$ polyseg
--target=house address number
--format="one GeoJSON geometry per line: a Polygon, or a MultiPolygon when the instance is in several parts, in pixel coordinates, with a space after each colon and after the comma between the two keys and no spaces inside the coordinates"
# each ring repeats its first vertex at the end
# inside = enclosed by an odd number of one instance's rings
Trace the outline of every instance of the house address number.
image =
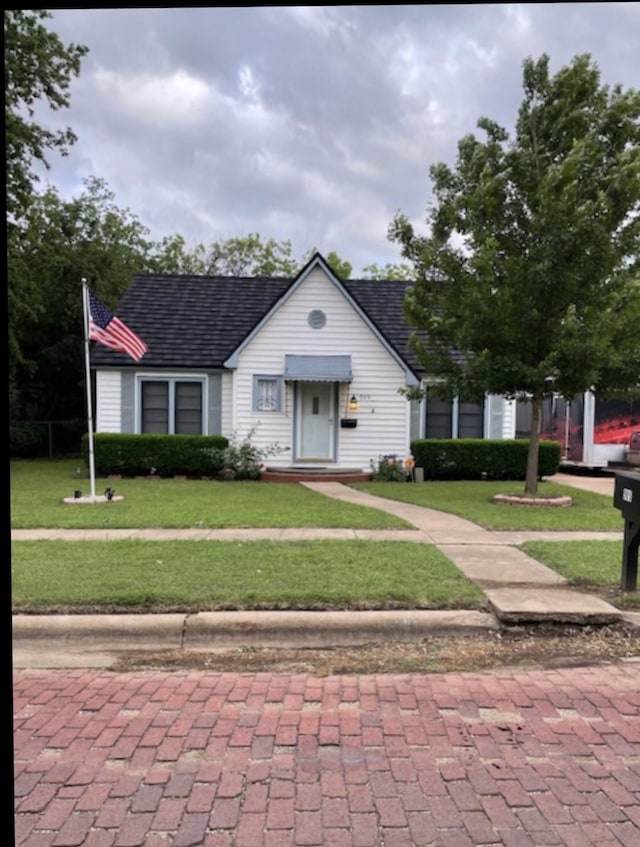
{"type": "Polygon", "coordinates": [[[623,488],[622,493],[622,499],[624,502],[631,503],[633,502],[633,490],[628,488],[623,488]]]}

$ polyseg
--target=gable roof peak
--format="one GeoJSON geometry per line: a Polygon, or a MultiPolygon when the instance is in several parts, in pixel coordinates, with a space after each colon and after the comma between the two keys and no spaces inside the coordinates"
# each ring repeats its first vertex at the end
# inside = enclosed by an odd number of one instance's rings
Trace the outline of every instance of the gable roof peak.
{"type": "Polygon", "coordinates": [[[335,281],[342,283],[342,279],[338,275],[335,270],[331,267],[323,255],[319,251],[315,251],[314,253],[296,276],[296,280],[306,276],[314,268],[319,266],[335,281]]]}

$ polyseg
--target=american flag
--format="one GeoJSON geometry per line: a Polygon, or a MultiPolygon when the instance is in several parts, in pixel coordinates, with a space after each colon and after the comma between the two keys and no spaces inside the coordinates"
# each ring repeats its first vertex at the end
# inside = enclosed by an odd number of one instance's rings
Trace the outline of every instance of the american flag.
{"type": "Polygon", "coordinates": [[[127,354],[138,362],[147,351],[148,347],[145,342],[107,309],[93,293],[89,291],[89,339],[100,343],[107,347],[127,354]]]}

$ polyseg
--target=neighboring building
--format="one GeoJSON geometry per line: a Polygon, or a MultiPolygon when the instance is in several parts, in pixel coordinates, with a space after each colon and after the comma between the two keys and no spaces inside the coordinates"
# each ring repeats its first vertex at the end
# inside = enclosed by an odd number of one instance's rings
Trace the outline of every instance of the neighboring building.
{"type": "MultiPolygon", "coordinates": [[[[640,399],[618,398],[599,398],[590,390],[568,399],[555,394],[544,402],[540,437],[557,441],[562,445],[562,464],[567,467],[604,468],[627,467],[632,440],[640,438],[640,399]]],[[[528,437],[531,423],[531,412],[530,403],[518,402],[516,414],[516,437],[528,437]]]]}
{"type": "Polygon", "coordinates": [[[91,364],[96,377],[96,432],[222,434],[239,440],[251,434],[252,443],[264,448],[277,443],[283,451],[269,458],[270,466],[318,466],[367,470],[382,455],[409,456],[411,440],[418,437],[474,437],[509,438],[515,435],[515,403],[492,395],[480,406],[463,402],[444,403],[428,393],[424,401],[408,401],[398,390],[428,382],[408,344],[412,331],[405,321],[403,303],[409,281],[340,280],[318,253],[294,279],[248,278],[142,275],[135,278],[118,306],[117,315],[147,343],[149,350],[140,362],[99,345],[91,351],[91,364]]]}

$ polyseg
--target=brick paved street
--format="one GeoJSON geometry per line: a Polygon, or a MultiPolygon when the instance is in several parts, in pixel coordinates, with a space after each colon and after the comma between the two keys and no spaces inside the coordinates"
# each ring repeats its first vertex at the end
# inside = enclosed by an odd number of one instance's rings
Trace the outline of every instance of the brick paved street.
{"type": "Polygon", "coordinates": [[[23,670],[14,672],[16,844],[28,847],[136,847],[204,845],[208,847],[383,847],[411,845],[446,847],[565,845],[572,847],[637,847],[640,843],[640,662],[546,671],[517,669],[482,673],[317,678],[308,675],[238,674],[197,671],[115,673],[99,670],[23,670]]]}

